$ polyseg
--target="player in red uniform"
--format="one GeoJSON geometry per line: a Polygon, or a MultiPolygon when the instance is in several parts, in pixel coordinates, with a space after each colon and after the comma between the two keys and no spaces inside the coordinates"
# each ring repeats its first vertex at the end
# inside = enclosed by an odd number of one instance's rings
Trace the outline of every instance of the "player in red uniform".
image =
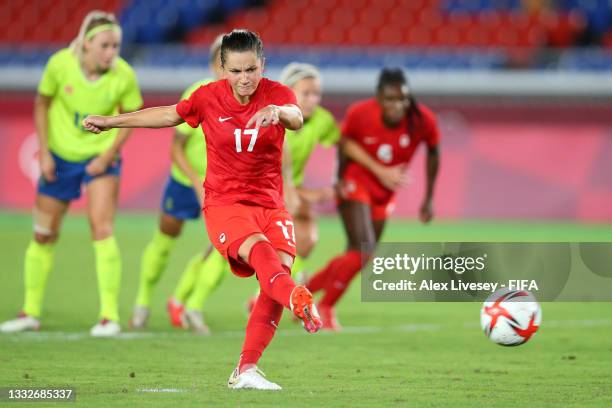
{"type": "Polygon", "coordinates": [[[357,274],[381,237],[387,218],[393,210],[396,191],[406,182],[405,171],[419,144],[425,144],[427,149],[426,193],[420,211],[420,219],[427,223],[433,218],[432,199],[439,162],[438,142],[440,137],[434,114],[425,106],[417,103],[408,88],[403,72],[398,69],[385,69],[380,73],[376,97],[355,103],[348,110],[342,129],[340,175],[340,196],[338,206],[348,239],[347,251],[331,260],[328,265],[309,280],[307,287],[313,292],[323,290],[324,294],[317,306],[326,329],[338,331],[339,327],[335,317],[334,306],[345,291],[353,277],[357,274]]]}
{"type": "Polygon", "coordinates": [[[146,127],[150,128],[173,127],[185,121],[194,128],[201,124],[206,138],[208,167],[204,186],[205,192],[204,213],[210,241],[229,262],[233,272],[239,276],[246,277],[256,274],[261,288],[261,293],[247,324],[245,340],[239,363],[228,381],[229,388],[248,388],[276,390],[281,388],[264,378],[256,366],[261,354],[273,337],[284,307],[289,308],[303,323],[308,332],[315,333],[321,326],[321,321],[313,304],[311,293],[303,286],[296,286],[289,273],[296,252],[292,218],[284,207],[281,167],[282,151],[285,129],[298,130],[303,124],[302,113],[296,105],[295,94],[286,86],[262,77],[264,61],[262,44],[257,34],[244,30],[235,30],[223,37],[221,48],[221,59],[225,79],[202,86],[187,99],[175,105],[146,109],[131,114],[108,117],[95,116],[86,118],[83,123],[85,128],[95,133],[115,127],[146,127]]]}

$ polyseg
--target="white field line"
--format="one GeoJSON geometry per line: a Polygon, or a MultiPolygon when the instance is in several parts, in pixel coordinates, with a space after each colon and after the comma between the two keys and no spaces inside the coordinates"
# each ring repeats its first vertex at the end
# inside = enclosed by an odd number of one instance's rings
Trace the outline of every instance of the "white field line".
{"type": "MultiPolygon", "coordinates": [[[[458,325],[427,323],[386,326],[365,326],[343,327],[341,332],[337,333],[327,332],[321,332],[320,335],[326,336],[331,335],[335,336],[347,334],[351,335],[374,334],[384,332],[413,332],[436,331],[460,327],[467,329],[477,329],[480,324],[471,322],[458,325]]],[[[6,334],[0,333],[0,340],[6,340],[18,342],[25,341],[76,341],[94,339],[86,332],[43,331],[37,332],[29,332],[6,334]]],[[[191,338],[196,337],[187,331],[180,332],[125,332],[113,338],[119,340],[174,339],[191,338]]],[[[612,326],[612,319],[589,319],[585,320],[543,320],[543,328],[599,327],[612,326]]],[[[210,338],[241,338],[245,335],[243,330],[213,332],[211,337],[201,336],[203,340],[210,338]]],[[[280,336],[290,336],[307,335],[303,329],[279,329],[275,335],[280,336]]]]}
{"type": "Polygon", "coordinates": [[[137,389],[136,392],[143,393],[182,393],[187,392],[189,391],[185,389],[171,388],[144,388],[142,389],[137,389]]]}

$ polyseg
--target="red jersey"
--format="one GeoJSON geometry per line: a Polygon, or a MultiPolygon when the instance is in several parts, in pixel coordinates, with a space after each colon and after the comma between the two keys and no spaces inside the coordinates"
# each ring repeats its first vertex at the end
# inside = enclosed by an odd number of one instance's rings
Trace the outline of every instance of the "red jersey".
{"type": "MultiPolygon", "coordinates": [[[[439,143],[440,136],[434,113],[423,105],[418,105],[422,114],[421,119],[412,124],[412,130],[409,129],[408,118],[403,118],[399,125],[393,128],[386,127],[382,119],[383,114],[382,109],[376,99],[373,98],[353,103],[349,108],[342,126],[342,137],[353,140],[359,144],[369,155],[383,165],[392,166],[409,163],[419,145],[425,143],[432,148],[439,143]]],[[[343,175],[360,180],[377,201],[386,201],[393,195],[392,191],[383,186],[375,175],[357,163],[350,161],[345,168],[343,175]]]]}
{"type": "Polygon", "coordinates": [[[261,128],[257,131],[253,128],[246,129],[245,125],[256,112],[271,104],[277,105],[296,104],[296,98],[291,89],[277,82],[262,78],[248,104],[242,105],[234,98],[230,84],[225,80],[216,81],[200,87],[189,98],[178,103],[176,108],[177,112],[191,127],[196,128],[201,124],[205,136],[207,149],[207,170],[204,184],[205,192],[205,206],[227,205],[241,203],[261,206],[267,208],[284,208],[281,166],[285,128],[280,124],[261,128]]]}

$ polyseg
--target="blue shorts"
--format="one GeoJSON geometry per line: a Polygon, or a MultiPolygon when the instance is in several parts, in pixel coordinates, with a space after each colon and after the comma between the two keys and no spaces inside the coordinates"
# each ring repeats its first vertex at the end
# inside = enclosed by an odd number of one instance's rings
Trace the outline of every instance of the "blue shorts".
{"type": "Polygon", "coordinates": [[[81,196],[81,188],[82,184],[87,184],[96,178],[109,175],[116,176],[120,176],[121,164],[121,159],[117,159],[110,164],[104,173],[96,176],[92,176],[86,173],[85,169],[88,164],[93,158],[84,161],[76,162],[67,161],[52,153],[56,168],[56,180],[52,182],[48,182],[41,176],[39,180],[37,191],[38,193],[52,197],[62,201],[69,201],[77,199],[81,196]]]}
{"type": "Polygon", "coordinates": [[[192,187],[186,186],[178,182],[172,176],[171,175],[166,184],[161,204],[162,211],[167,214],[181,220],[196,219],[200,216],[201,211],[201,207],[195,191],[192,187]]]}

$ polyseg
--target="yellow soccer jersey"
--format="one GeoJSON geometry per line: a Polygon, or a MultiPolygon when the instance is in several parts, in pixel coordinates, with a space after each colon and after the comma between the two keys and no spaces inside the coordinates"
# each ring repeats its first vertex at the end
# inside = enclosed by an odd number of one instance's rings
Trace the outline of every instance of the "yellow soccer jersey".
{"type": "Polygon", "coordinates": [[[77,57],[66,47],[55,53],[48,61],[38,88],[38,93],[53,99],[48,114],[48,142],[50,150],[65,160],[74,162],[86,160],[103,152],[112,145],[118,133],[118,128],[97,134],[85,131],[82,126],[82,120],[89,115],[115,115],[121,111],[133,111],[139,109],[143,102],[134,71],[125,60],[118,58],[112,68],[95,81],[90,81],[85,77],[77,57]]]}
{"type": "MultiPolygon", "coordinates": [[[[194,128],[190,127],[187,123],[183,123],[176,127],[177,131],[186,136],[187,140],[184,149],[186,157],[189,163],[200,177],[203,181],[206,171],[206,149],[205,138],[201,126],[194,128]]],[[[192,182],[189,178],[177,165],[173,163],[171,171],[172,177],[178,182],[186,186],[191,186],[192,182]]],[[[190,86],[181,96],[181,100],[188,99],[191,94],[201,86],[214,81],[211,79],[205,79],[190,86]]]]}

